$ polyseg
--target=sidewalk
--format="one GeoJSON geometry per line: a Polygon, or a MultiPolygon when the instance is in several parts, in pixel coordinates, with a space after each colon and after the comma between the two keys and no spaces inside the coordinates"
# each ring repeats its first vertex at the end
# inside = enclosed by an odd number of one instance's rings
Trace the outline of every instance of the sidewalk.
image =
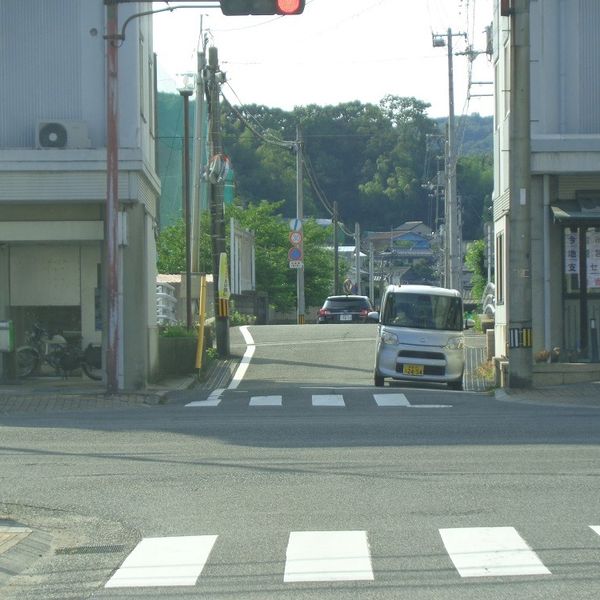
{"type": "Polygon", "coordinates": [[[533,389],[513,389],[505,388],[495,390],[495,396],[497,400],[513,401],[545,405],[564,406],[571,406],[595,408],[600,408],[600,381],[541,387],[533,389]]]}

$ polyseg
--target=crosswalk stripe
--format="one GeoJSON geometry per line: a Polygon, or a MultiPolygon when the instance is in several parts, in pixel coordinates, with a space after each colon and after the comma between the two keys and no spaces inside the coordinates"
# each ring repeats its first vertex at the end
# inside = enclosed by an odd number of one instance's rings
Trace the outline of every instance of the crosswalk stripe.
{"type": "Polygon", "coordinates": [[[401,393],[396,393],[392,394],[374,394],[373,396],[377,405],[381,407],[396,406],[402,406],[407,407],[411,406],[407,399],[405,395],[401,393]]]}
{"type": "Polygon", "coordinates": [[[450,557],[461,577],[510,576],[551,574],[535,553],[513,527],[477,527],[473,528],[451,528],[439,530],[445,547],[450,557]]]}
{"type": "Polygon", "coordinates": [[[194,586],[202,571],[217,538],[216,534],[197,536],[163,537],[142,539],[104,586],[107,588],[136,587],[183,586],[194,586]]]}
{"type": "MultiPolygon", "coordinates": [[[[417,408],[423,409],[432,408],[452,408],[452,405],[432,404],[411,404],[403,393],[388,393],[386,394],[373,394],[373,397],[378,407],[394,407],[417,408]]],[[[312,406],[321,406],[342,407],[346,406],[343,394],[316,394],[312,396],[312,406]]],[[[184,405],[187,407],[216,407],[220,405],[222,401],[221,395],[227,390],[222,388],[213,391],[206,400],[199,400],[190,402],[184,405]]],[[[249,402],[249,406],[282,406],[282,395],[266,395],[264,396],[251,396],[249,402]]]]}
{"type": "Polygon", "coordinates": [[[338,394],[331,394],[327,395],[312,395],[312,406],[329,406],[344,407],[345,403],[342,395],[338,394]]]}
{"type": "Polygon", "coordinates": [[[251,397],[249,404],[251,406],[282,406],[282,395],[272,395],[270,396],[257,396],[251,397]]]}
{"type": "Polygon", "coordinates": [[[188,407],[215,407],[219,405],[221,401],[220,395],[221,396],[225,390],[224,388],[220,388],[213,391],[206,400],[200,401],[194,401],[189,403],[184,406],[188,407]]]}
{"type": "Polygon", "coordinates": [[[294,582],[353,581],[374,579],[368,542],[366,531],[305,531],[290,533],[286,555],[284,582],[288,583],[294,582]]]}

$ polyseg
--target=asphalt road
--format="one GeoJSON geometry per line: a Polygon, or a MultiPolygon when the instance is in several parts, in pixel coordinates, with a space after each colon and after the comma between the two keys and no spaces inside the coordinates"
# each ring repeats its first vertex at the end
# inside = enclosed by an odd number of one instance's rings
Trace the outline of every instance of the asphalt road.
{"type": "Polygon", "coordinates": [[[238,329],[232,332],[232,351],[246,358],[229,388],[217,391],[203,388],[179,393],[170,405],[4,416],[0,422],[0,517],[51,537],[51,542],[0,590],[3,600],[46,600],[187,598],[234,599],[433,599],[596,598],[600,596],[599,412],[595,409],[500,402],[484,393],[450,392],[442,386],[372,385],[372,327],[335,326],[250,327],[253,345],[248,346],[238,329]]]}

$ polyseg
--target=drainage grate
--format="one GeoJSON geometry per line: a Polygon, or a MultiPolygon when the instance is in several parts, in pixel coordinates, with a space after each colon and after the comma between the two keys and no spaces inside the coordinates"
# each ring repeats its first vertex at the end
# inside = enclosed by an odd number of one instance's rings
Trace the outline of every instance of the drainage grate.
{"type": "Polygon", "coordinates": [[[55,555],[66,555],[89,554],[116,553],[121,552],[125,549],[125,545],[107,545],[103,546],[83,546],[75,547],[57,548],[55,551],[55,555]]]}

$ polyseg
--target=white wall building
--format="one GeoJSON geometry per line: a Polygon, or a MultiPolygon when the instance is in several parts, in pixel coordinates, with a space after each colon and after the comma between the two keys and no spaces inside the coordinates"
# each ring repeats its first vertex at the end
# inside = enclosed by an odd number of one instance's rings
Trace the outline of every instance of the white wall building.
{"type": "Polygon", "coordinates": [[[494,201],[496,267],[495,356],[509,361],[509,386],[516,387],[594,379],[600,376],[597,327],[600,323],[600,96],[600,2],[593,0],[497,0],[494,18],[495,108],[494,152],[495,156],[494,201]],[[559,363],[550,366],[545,359],[556,347],[559,363]]]}
{"type": "MultiPolygon", "coordinates": [[[[107,192],[106,153],[106,8],[102,0],[0,0],[0,319],[14,319],[18,344],[35,320],[49,327],[81,331],[83,343],[102,342],[103,269],[104,209],[107,192]]],[[[156,261],[155,238],[157,209],[160,187],[155,164],[155,68],[150,17],[132,19],[119,48],[118,106],[119,120],[119,197],[124,227],[124,240],[119,257],[122,282],[122,337],[124,361],[119,368],[120,382],[125,389],[141,389],[156,370],[158,336],[156,321],[156,261]]],[[[119,25],[131,14],[151,9],[150,3],[119,4],[119,25]]]]}

